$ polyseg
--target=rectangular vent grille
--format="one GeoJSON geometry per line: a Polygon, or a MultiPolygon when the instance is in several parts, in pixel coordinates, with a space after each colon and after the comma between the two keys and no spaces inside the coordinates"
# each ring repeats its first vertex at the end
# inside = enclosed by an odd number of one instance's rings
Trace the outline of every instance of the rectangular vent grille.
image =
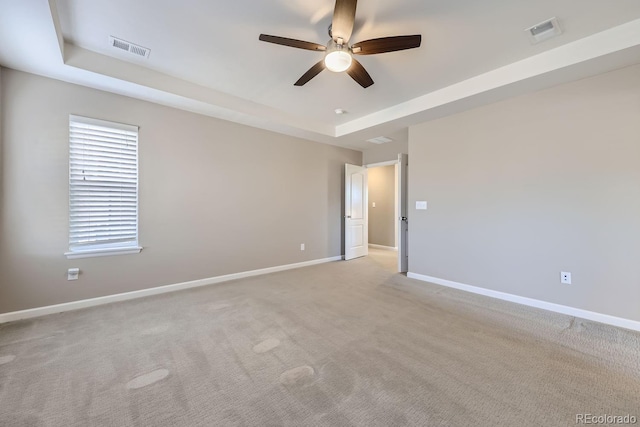
{"type": "Polygon", "coordinates": [[[146,58],[148,58],[150,53],[150,49],[128,42],[127,41],[110,36],[109,39],[109,43],[111,47],[126,51],[133,54],[146,58]]]}
{"type": "Polygon", "coordinates": [[[387,143],[392,141],[392,139],[382,136],[374,138],[370,139],[369,139],[366,141],[376,144],[380,144],[387,143]]]}
{"type": "Polygon", "coordinates": [[[553,29],[554,27],[553,23],[551,21],[547,21],[547,22],[541,24],[537,26],[531,27],[530,31],[533,36],[536,36],[540,34],[553,29]]]}
{"type": "Polygon", "coordinates": [[[543,41],[558,35],[562,33],[561,29],[557,20],[555,17],[525,29],[532,43],[535,44],[543,41]]]}

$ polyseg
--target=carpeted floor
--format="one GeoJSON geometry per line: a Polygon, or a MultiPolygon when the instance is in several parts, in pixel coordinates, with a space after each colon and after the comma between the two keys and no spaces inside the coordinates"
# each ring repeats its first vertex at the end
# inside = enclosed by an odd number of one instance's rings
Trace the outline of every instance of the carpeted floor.
{"type": "Polygon", "coordinates": [[[7,426],[554,426],[576,425],[576,414],[640,415],[640,334],[407,279],[393,272],[395,252],[373,251],[369,257],[346,262],[336,262],[180,292],[0,325],[0,425],[7,426]]]}

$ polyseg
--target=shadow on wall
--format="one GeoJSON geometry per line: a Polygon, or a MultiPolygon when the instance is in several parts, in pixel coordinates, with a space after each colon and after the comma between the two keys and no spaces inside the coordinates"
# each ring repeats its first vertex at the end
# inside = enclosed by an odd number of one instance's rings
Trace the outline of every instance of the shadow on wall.
{"type": "MultiPolygon", "coordinates": [[[[340,191],[339,212],[337,212],[339,220],[340,240],[340,255],[344,256],[345,252],[345,222],[344,215],[346,207],[345,206],[345,168],[342,164],[339,171],[336,168],[335,172],[329,175],[329,188],[335,188],[339,181],[340,191]]],[[[327,219],[331,225],[334,218],[330,214],[327,219]]],[[[333,244],[332,241],[327,242],[330,248],[333,244]]],[[[334,237],[328,235],[329,241],[334,237]]],[[[332,201],[330,200],[329,206],[331,206],[332,201]]]]}

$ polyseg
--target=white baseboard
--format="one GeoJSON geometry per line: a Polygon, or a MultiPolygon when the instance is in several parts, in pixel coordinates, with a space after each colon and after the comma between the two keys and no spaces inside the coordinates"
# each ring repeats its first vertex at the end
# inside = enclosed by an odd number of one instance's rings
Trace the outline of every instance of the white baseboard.
{"type": "Polygon", "coordinates": [[[534,299],[465,284],[429,276],[408,272],[407,277],[443,286],[486,296],[546,310],[567,315],[603,323],[636,331],[640,331],[640,321],[632,320],[576,308],[534,299]]]}
{"type": "Polygon", "coordinates": [[[371,248],[379,249],[384,250],[397,251],[397,247],[393,247],[381,245],[373,244],[369,243],[368,246],[371,248]]]}
{"type": "Polygon", "coordinates": [[[232,280],[261,275],[320,264],[334,261],[343,260],[342,255],[333,257],[302,262],[236,273],[157,287],[140,290],[59,304],[0,314],[0,323],[4,323],[24,319],[37,317],[95,306],[116,302],[123,301],[182,290],[209,285],[232,280]]]}

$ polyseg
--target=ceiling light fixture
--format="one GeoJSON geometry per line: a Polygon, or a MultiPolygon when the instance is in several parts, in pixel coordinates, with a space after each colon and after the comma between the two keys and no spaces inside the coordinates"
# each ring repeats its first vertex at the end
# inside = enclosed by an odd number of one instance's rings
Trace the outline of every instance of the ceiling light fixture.
{"type": "Polygon", "coordinates": [[[335,109],[335,114],[338,115],[342,115],[347,113],[347,111],[341,108],[337,108],[339,109],[335,109]]]}
{"type": "Polygon", "coordinates": [[[331,39],[327,46],[327,53],[324,60],[326,68],[334,72],[342,72],[348,70],[352,63],[352,56],[347,45],[343,44],[342,39],[338,39],[338,43],[331,39]]]}

